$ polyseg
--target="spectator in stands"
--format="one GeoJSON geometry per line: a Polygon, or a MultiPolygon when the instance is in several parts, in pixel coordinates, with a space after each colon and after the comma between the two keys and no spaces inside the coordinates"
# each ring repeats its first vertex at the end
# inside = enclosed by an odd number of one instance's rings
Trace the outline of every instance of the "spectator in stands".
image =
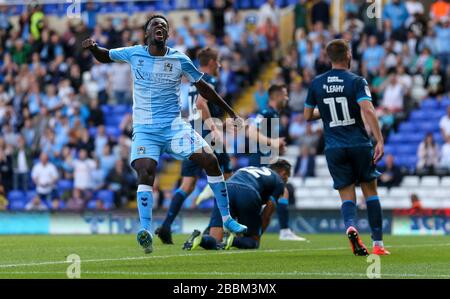
{"type": "Polygon", "coordinates": [[[47,205],[43,203],[39,195],[36,195],[26,204],[25,209],[27,211],[47,211],[48,209],[47,205]]]}
{"type": "Polygon", "coordinates": [[[311,155],[311,151],[307,146],[303,146],[302,148],[301,146],[301,152],[297,159],[294,170],[294,176],[303,178],[310,177],[314,177],[315,175],[315,157],[312,153],[311,155]]]}
{"type": "Polygon", "coordinates": [[[99,103],[97,99],[94,99],[90,101],[89,108],[89,114],[88,123],[90,127],[96,127],[100,126],[104,124],[104,116],[103,112],[99,106],[99,103]]]}
{"type": "Polygon", "coordinates": [[[32,169],[31,176],[33,181],[36,186],[36,190],[38,194],[42,201],[46,201],[48,202],[55,199],[58,199],[59,196],[56,191],[56,184],[59,177],[58,171],[54,164],[50,163],[47,153],[44,152],[40,154],[39,163],[35,164],[32,169]]]}
{"type": "Polygon", "coordinates": [[[116,161],[114,168],[107,174],[106,180],[108,185],[108,189],[114,192],[114,200],[116,207],[120,208],[127,201],[130,196],[130,190],[133,190],[133,185],[136,181],[133,176],[132,172],[128,165],[124,163],[124,160],[120,159],[116,161]]]}
{"type": "Polygon", "coordinates": [[[418,148],[417,155],[418,161],[416,170],[418,174],[423,175],[431,175],[435,174],[436,167],[438,166],[439,158],[439,150],[438,146],[434,140],[432,133],[428,133],[425,138],[420,144],[418,148]]]}
{"type": "Polygon", "coordinates": [[[12,156],[13,160],[14,178],[14,190],[23,190],[28,191],[28,183],[32,165],[32,153],[30,148],[26,146],[26,142],[24,136],[19,136],[17,146],[14,150],[12,156]]]}
{"type": "Polygon", "coordinates": [[[306,129],[305,134],[299,137],[298,140],[298,144],[302,147],[306,147],[312,150],[312,149],[316,149],[318,145],[320,137],[313,129],[313,124],[309,121],[306,125],[306,129]]]}
{"type": "Polygon", "coordinates": [[[394,73],[390,75],[389,79],[381,85],[381,89],[383,92],[383,98],[381,104],[383,108],[387,108],[391,113],[397,113],[402,112],[404,108],[404,104],[405,88],[399,80],[398,75],[394,73]]]}
{"type": "Polygon", "coordinates": [[[269,97],[266,89],[263,82],[259,80],[256,83],[256,90],[254,94],[254,99],[257,106],[257,110],[262,110],[266,108],[268,103],[269,97]]]}
{"type": "Polygon", "coordinates": [[[296,29],[301,28],[305,30],[306,31],[308,31],[307,14],[307,10],[306,3],[307,5],[307,0],[297,0],[299,1],[295,4],[294,11],[294,19],[295,27],[296,29]]]}
{"type": "Polygon", "coordinates": [[[12,181],[13,171],[13,167],[11,155],[7,154],[7,149],[2,149],[4,148],[0,147],[0,181],[1,185],[5,188],[6,193],[10,191],[11,190],[13,186],[12,181]]]}
{"type": "Polygon", "coordinates": [[[96,167],[94,161],[88,157],[88,153],[86,149],[82,148],[78,154],[78,159],[73,161],[74,184],[74,188],[80,190],[82,197],[86,200],[90,198],[92,187],[92,174],[96,167]]]}
{"type": "Polygon", "coordinates": [[[438,21],[442,18],[448,16],[450,12],[450,4],[445,0],[435,0],[430,9],[430,16],[434,21],[438,21]]]}
{"type": "Polygon", "coordinates": [[[289,95],[289,99],[288,103],[289,107],[292,111],[297,112],[303,113],[304,105],[308,91],[306,88],[304,88],[302,80],[298,79],[291,83],[289,95]]]}
{"type": "Polygon", "coordinates": [[[299,144],[299,138],[304,135],[306,131],[307,123],[304,118],[302,113],[298,113],[294,118],[293,122],[290,124],[289,129],[289,136],[291,140],[293,140],[294,145],[295,144],[299,144]]]}
{"type": "Polygon", "coordinates": [[[413,216],[417,215],[421,215],[423,211],[423,207],[421,201],[416,193],[412,193],[410,198],[411,200],[411,208],[409,212],[410,215],[413,216]]]}
{"type": "Polygon", "coordinates": [[[380,186],[384,186],[388,188],[399,186],[402,180],[403,176],[401,171],[399,167],[395,164],[394,157],[392,154],[390,154],[386,156],[386,164],[384,167],[380,167],[381,176],[378,179],[378,185],[380,186]]]}
{"type": "Polygon", "coordinates": [[[312,7],[311,15],[311,19],[312,25],[314,25],[318,22],[322,22],[326,28],[330,25],[330,12],[329,5],[326,1],[322,0],[316,0],[312,7]]]}
{"type": "Polygon", "coordinates": [[[441,67],[443,71],[447,71],[447,68],[450,64],[450,49],[448,45],[448,40],[450,40],[450,16],[440,17],[440,21],[434,28],[436,35],[436,41],[435,39],[436,47],[437,57],[441,63],[441,67]]]}
{"type": "Polygon", "coordinates": [[[431,73],[426,77],[426,81],[425,86],[427,88],[428,94],[429,96],[434,97],[438,97],[442,96],[445,92],[446,80],[446,73],[442,70],[441,66],[440,68],[441,63],[438,59],[433,63],[433,67],[431,73]]]}
{"type": "Polygon", "coordinates": [[[92,79],[96,82],[97,86],[97,95],[98,99],[102,105],[107,103],[108,99],[107,89],[109,72],[110,65],[101,63],[96,60],[94,60],[94,66],[90,69],[92,79]]]}
{"type": "Polygon", "coordinates": [[[377,36],[373,35],[369,37],[369,46],[364,50],[362,58],[362,70],[365,77],[369,77],[369,75],[372,77],[377,74],[380,68],[383,63],[383,60],[385,55],[385,51],[382,46],[378,44],[377,36]]]}
{"type": "Polygon", "coordinates": [[[446,140],[446,142],[442,147],[441,149],[440,166],[447,174],[450,174],[450,135],[448,135],[445,140],[446,140]]]}
{"type": "Polygon", "coordinates": [[[279,26],[280,16],[280,12],[275,2],[275,0],[267,0],[267,2],[262,5],[259,10],[258,17],[259,26],[261,26],[265,23],[268,18],[271,22],[274,26],[278,27],[279,26]]]}
{"type": "Polygon", "coordinates": [[[447,114],[443,116],[440,120],[439,125],[443,139],[446,140],[449,136],[450,138],[450,106],[448,106],[447,109],[447,114]]]}
{"type": "Polygon", "coordinates": [[[113,96],[117,104],[123,104],[130,105],[132,101],[131,100],[131,86],[130,77],[131,79],[130,70],[130,66],[125,63],[113,63],[109,70],[109,77],[110,85],[112,89],[113,96]]]}
{"type": "Polygon", "coordinates": [[[104,187],[105,183],[105,178],[106,176],[104,171],[101,167],[99,158],[95,158],[95,167],[92,171],[92,190],[95,192],[100,190],[104,187]]]}
{"type": "Polygon", "coordinates": [[[7,210],[8,204],[9,203],[5,195],[5,191],[3,186],[1,184],[0,186],[0,211],[4,211],[7,210]]]}
{"type": "Polygon", "coordinates": [[[386,4],[383,9],[383,19],[386,20],[391,20],[394,31],[398,31],[403,29],[405,25],[406,20],[408,19],[409,15],[408,11],[403,1],[401,0],[392,0],[391,3],[386,4]]]}
{"type": "Polygon", "coordinates": [[[82,211],[85,207],[87,203],[83,197],[80,189],[75,188],[73,190],[71,198],[67,201],[66,208],[67,210],[71,211],[78,212],[82,211]]]}

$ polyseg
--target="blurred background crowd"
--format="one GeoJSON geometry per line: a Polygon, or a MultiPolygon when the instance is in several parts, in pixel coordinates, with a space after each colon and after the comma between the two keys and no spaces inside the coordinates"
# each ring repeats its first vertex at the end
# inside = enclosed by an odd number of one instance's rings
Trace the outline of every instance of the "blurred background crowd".
{"type": "MultiPolygon", "coordinates": [[[[450,63],[450,4],[446,1],[433,1],[426,7],[421,1],[407,0],[383,1],[382,19],[372,18],[367,14],[370,2],[354,0],[344,1],[340,31],[332,25],[332,2],[320,0],[262,0],[235,1],[215,0],[211,1],[132,1],[107,3],[83,2],[80,19],[67,19],[63,30],[48,20],[50,15],[64,14],[58,5],[0,5],[0,209],[31,210],[70,210],[127,208],[133,206],[136,178],[128,163],[132,130],[131,108],[132,102],[130,69],[126,63],[99,64],[80,45],[85,38],[92,37],[103,47],[112,48],[144,43],[142,27],[146,18],[139,21],[114,12],[146,12],[151,9],[166,12],[170,9],[181,9],[176,16],[168,14],[171,25],[168,45],[187,54],[197,63],[195,57],[198,50],[206,46],[218,48],[222,57],[218,92],[233,106],[245,90],[252,90],[252,112],[242,116],[253,117],[267,106],[269,84],[285,84],[289,90],[289,105],[280,115],[281,135],[298,154],[293,176],[314,177],[315,156],[323,152],[322,126],[320,122],[307,123],[301,115],[311,79],[331,68],[324,50],[328,41],[337,37],[347,39],[351,44],[353,55],[352,70],[368,79],[383,132],[387,141],[386,156],[380,167],[384,172],[379,184],[390,187],[399,185],[404,174],[448,174],[450,169],[450,112],[448,92],[450,83],[448,79],[450,63]],[[280,54],[280,23],[284,17],[281,10],[289,10],[294,26],[289,46],[280,54]],[[418,121],[427,121],[431,115],[426,111],[433,111],[435,121],[418,137],[418,121]],[[397,152],[413,132],[415,137],[404,153],[397,152]],[[262,80],[260,74],[272,66],[273,71],[269,80],[262,80]]],[[[181,90],[182,115],[187,115],[189,82],[183,79],[181,90]]],[[[171,190],[161,190],[158,179],[154,187],[158,206],[162,207],[171,190]]],[[[235,167],[245,166],[245,155],[235,155],[232,160],[235,167]]],[[[162,171],[172,159],[164,155],[159,166],[162,171]]]]}

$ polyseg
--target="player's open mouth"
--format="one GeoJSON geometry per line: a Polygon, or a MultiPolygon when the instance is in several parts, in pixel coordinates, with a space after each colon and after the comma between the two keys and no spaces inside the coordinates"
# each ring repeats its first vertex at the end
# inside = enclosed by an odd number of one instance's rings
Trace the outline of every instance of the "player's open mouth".
{"type": "Polygon", "coordinates": [[[155,37],[160,38],[164,38],[164,35],[163,30],[159,29],[155,31],[155,37]]]}

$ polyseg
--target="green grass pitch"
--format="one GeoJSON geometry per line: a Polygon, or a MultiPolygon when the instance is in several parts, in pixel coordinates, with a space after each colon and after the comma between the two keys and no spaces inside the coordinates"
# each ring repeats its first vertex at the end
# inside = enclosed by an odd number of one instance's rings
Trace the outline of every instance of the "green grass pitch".
{"type": "MultiPolygon", "coordinates": [[[[146,256],[138,246],[133,235],[48,236],[0,236],[0,278],[67,278],[66,273],[69,264],[65,258],[72,253],[81,257],[81,278],[258,278],[275,279],[292,278],[298,279],[317,278],[367,278],[366,274],[369,264],[366,257],[356,257],[352,255],[345,235],[305,235],[310,242],[300,242],[278,241],[278,235],[268,234],[263,237],[260,249],[255,250],[208,251],[201,249],[190,251],[182,251],[181,246],[188,235],[178,235],[174,237],[175,245],[164,245],[156,238],[153,253],[146,256]]],[[[450,278],[450,236],[386,236],[385,243],[393,255],[381,257],[381,278],[450,278]]],[[[370,244],[368,235],[363,235],[366,245],[370,244]]]]}

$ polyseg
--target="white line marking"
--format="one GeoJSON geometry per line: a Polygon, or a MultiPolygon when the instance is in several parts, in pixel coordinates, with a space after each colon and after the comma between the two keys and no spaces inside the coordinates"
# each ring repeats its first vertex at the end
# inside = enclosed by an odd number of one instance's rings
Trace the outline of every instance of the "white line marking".
{"type": "MultiPolygon", "coordinates": [[[[99,263],[103,262],[126,261],[137,260],[160,259],[194,256],[226,255],[245,254],[249,254],[261,252],[269,253],[276,252],[280,253],[312,251],[325,251],[348,250],[348,247],[329,247],[325,248],[309,248],[287,249],[271,249],[249,250],[238,251],[240,250],[227,251],[212,251],[201,253],[190,253],[171,255],[154,255],[148,256],[128,257],[116,258],[94,259],[88,259],[82,260],[82,263],[99,263]]],[[[65,261],[51,261],[27,263],[11,264],[0,264],[0,269],[7,268],[28,267],[49,265],[68,264],[70,263],[64,260],[65,261]]],[[[385,246],[388,248],[414,248],[427,247],[450,246],[450,243],[438,243],[436,244],[425,244],[407,245],[385,246]]]]}
{"type": "MultiPolygon", "coordinates": [[[[366,273],[344,272],[343,273],[337,272],[300,272],[296,271],[290,272],[138,272],[116,271],[83,271],[83,274],[100,275],[115,275],[138,276],[154,275],[157,276],[171,276],[169,275],[188,276],[196,275],[203,276],[209,276],[213,275],[220,276],[294,276],[311,276],[350,277],[367,277],[366,273]]],[[[450,274],[431,274],[429,275],[425,274],[403,273],[382,273],[380,277],[401,277],[406,278],[410,277],[427,278],[450,278],[450,274]]],[[[47,271],[15,271],[11,272],[0,272],[0,274],[14,274],[18,275],[29,274],[58,274],[65,275],[67,272],[47,271]]]]}

